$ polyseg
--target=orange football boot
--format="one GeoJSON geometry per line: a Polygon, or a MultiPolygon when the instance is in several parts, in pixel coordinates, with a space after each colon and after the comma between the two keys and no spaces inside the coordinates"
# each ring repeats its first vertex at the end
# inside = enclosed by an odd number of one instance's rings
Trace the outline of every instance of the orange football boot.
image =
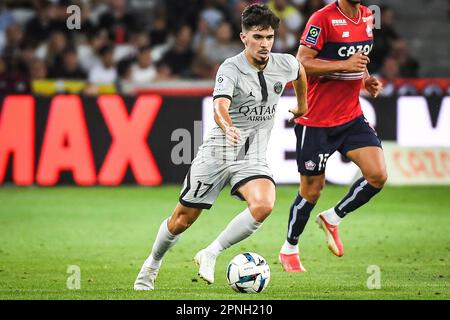
{"type": "Polygon", "coordinates": [[[327,222],[323,216],[321,212],[316,218],[316,222],[323,231],[324,231],[327,238],[327,243],[328,247],[332,253],[341,258],[344,254],[344,250],[343,245],[339,237],[338,230],[338,225],[332,225],[327,222]]]}
{"type": "Polygon", "coordinates": [[[300,260],[299,254],[298,253],[286,254],[280,253],[279,256],[279,260],[285,272],[305,272],[307,271],[303,266],[300,260]]]}

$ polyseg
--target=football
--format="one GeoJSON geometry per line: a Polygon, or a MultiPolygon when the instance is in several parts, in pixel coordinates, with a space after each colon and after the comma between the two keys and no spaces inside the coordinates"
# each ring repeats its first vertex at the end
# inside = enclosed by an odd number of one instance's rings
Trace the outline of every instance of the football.
{"type": "Polygon", "coordinates": [[[226,275],[228,284],[234,291],[241,293],[258,293],[263,291],[268,286],[270,279],[270,270],[269,266],[264,258],[256,253],[247,252],[245,253],[241,253],[235,256],[230,262],[228,266],[226,275]]]}

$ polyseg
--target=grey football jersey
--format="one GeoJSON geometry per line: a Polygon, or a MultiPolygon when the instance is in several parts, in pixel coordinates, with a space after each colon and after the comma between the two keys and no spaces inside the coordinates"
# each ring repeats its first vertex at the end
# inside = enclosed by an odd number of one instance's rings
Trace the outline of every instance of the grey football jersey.
{"type": "Polygon", "coordinates": [[[241,130],[241,142],[236,146],[232,146],[227,143],[224,132],[217,124],[209,133],[201,149],[211,148],[211,153],[215,158],[220,157],[230,160],[251,159],[265,159],[267,147],[273,125],[278,102],[287,82],[297,79],[299,72],[299,64],[295,57],[289,54],[271,53],[265,69],[261,71],[249,63],[243,52],[224,61],[217,72],[213,98],[226,97],[231,100],[229,114],[234,126],[241,130]]]}

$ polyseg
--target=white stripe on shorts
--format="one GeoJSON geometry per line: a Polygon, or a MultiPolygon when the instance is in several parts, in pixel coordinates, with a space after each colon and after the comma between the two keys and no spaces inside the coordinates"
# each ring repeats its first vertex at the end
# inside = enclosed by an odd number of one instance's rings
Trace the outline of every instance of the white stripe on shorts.
{"type": "Polygon", "coordinates": [[[306,130],[307,127],[305,126],[303,126],[303,129],[301,142],[301,146],[300,150],[302,150],[304,142],[306,130]]]}

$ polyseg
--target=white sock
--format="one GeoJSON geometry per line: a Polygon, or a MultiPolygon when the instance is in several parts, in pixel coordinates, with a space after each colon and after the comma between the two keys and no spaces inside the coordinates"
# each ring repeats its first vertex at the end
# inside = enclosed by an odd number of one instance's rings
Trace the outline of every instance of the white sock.
{"type": "Polygon", "coordinates": [[[169,231],[168,226],[168,219],[165,219],[161,224],[150,254],[148,258],[144,261],[144,266],[159,269],[163,258],[166,252],[172,247],[173,247],[180,237],[180,235],[174,235],[169,231]]]}
{"type": "Polygon", "coordinates": [[[290,244],[286,239],[280,251],[280,253],[285,254],[294,254],[299,252],[298,245],[299,244],[295,245],[290,244]]]}
{"type": "Polygon", "coordinates": [[[215,255],[216,256],[225,249],[222,244],[217,240],[219,239],[216,239],[205,249],[209,252],[215,255]]]}
{"type": "Polygon", "coordinates": [[[243,240],[255,232],[262,224],[262,223],[256,221],[247,207],[246,209],[235,217],[227,226],[222,232],[206,249],[209,252],[217,256],[220,252],[243,240]]]}
{"type": "Polygon", "coordinates": [[[334,209],[335,208],[331,208],[329,209],[323,213],[323,216],[328,223],[332,225],[339,225],[340,221],[341,223],[342,218],[337,215],[334,209]]]}

